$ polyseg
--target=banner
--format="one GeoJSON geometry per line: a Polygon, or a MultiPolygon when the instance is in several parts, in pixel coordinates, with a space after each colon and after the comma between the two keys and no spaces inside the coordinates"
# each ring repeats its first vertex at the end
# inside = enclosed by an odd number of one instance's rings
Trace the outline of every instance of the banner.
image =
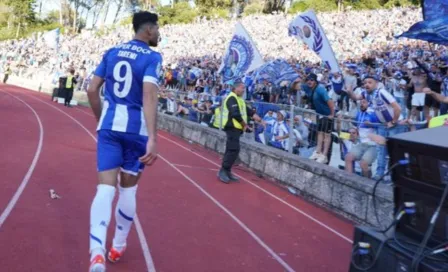
{"type": "Polygon", "coordinates": [[[222,77],[224,83],[229,82],[242,77],[246,74],[254,70],[264,64],[263,58],[262,57],[251,38],[241,23],[238,22],[233,36],[226,51],[225,55],[222,61],[221,66],[218,72],[222,77]]]}
{"type": "Polygon", "coordinates": [[[324,31],[319,22],[313,10],[309,10],[299,15],[290,23],[288,30],[288,35],[295,37],[299,40],[301,40],[321,58],[328,68],[332,73],[340,72],[339,66],[333,51],[324,31]]]}

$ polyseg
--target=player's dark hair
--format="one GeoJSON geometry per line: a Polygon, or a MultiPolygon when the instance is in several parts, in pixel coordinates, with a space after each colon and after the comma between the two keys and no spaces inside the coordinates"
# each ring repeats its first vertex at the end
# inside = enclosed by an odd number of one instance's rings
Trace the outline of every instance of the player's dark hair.
{"type": "Polygon", "coordinates": [[[133,28],[136,33],[140,30],[141,27],[147,24],[152,24],[156,25],[158,21],[158,15],[154,13],[151,13],[147,11],[142,11],[134,13],[133,18],[132,25],[133,23],[133,28]]]}

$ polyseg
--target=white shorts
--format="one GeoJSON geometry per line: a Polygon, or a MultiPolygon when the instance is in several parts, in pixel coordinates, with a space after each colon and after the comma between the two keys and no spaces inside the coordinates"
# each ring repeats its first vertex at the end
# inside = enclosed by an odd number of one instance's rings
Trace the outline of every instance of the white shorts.
{"type": "Polygon", "coordinates": [[[414,93],[412,96],[412,100],[411,102],[412,106],[424,106],[425,102],[425,93],[414,93]]]}

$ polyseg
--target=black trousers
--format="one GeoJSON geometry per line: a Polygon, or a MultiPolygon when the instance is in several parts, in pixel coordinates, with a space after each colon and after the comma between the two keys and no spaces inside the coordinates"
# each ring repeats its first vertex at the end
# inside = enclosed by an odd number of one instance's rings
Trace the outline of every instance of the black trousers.
{"type": "Polygon", "coordinates": [[[3,82],[5,85],[9,77],[9,74],[5,74],[4,77],[3,82]]]}
{"type": "Polygon", "coordinates": [[[222,165],[222,169],[223,169],[227,171],[231,171],[231,169],[238,157],[240,149],[240,139],[242,131],[234,128],[225,131],[227,137],[225,153],[223,159],[222,165]]]}
{"type": "Polygon", "coordinates": [[[68,105],[70,105],[71,99],[72,101],[73,93],[73,89],[65,89],[65,103],[63,104],[68,105]]]}

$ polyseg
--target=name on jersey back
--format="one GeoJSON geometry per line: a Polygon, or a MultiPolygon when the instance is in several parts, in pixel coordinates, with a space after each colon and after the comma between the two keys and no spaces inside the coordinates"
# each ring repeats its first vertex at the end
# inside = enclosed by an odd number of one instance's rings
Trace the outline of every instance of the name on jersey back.
{"type": "Polygon", "coordinates": [[[138,54],[136,53],[144,54],[150,54],[153,52],[149,49],[147,49],[136,45],[130,44],[122,44],[117,46],[114,48],[121,49],[125,49],[119,51],[118,54],[119,57],[123,57],[135,60],[138,56],[138,54]],[[132,52],[128,51],[123,51],[126,50],[136,51],[137,53],[132,52]]]}

